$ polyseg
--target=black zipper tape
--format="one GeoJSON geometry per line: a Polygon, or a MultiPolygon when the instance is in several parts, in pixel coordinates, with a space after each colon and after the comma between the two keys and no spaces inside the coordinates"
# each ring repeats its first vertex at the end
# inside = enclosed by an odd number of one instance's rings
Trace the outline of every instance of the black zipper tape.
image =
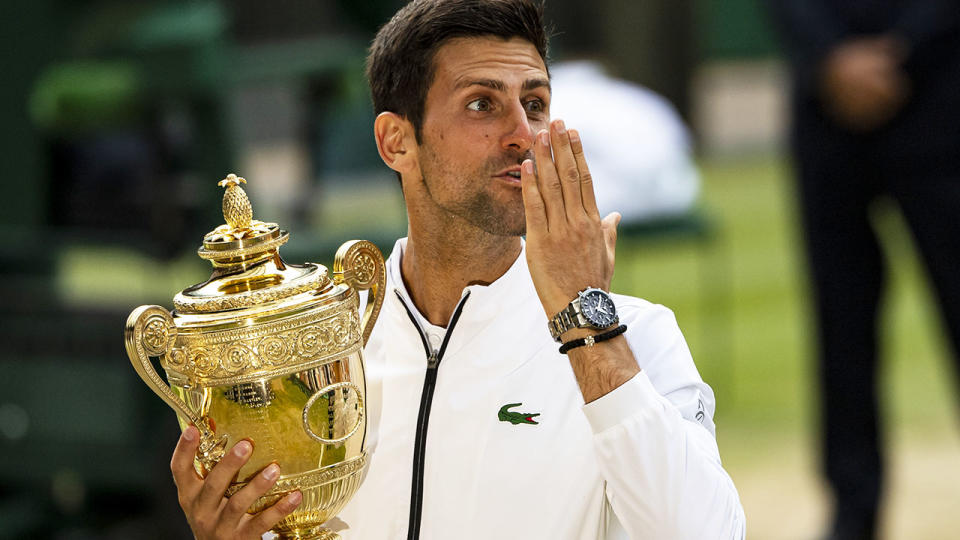
{"type": "Polygon", "coordinates": [[[408,532],[407,540],[418,540],[421,526],[423,495],[423,480],[425,461],[426,439],[430,412],[437,376],[437,370],[450,339],[453,329],[459,318],[466,300],[469,296],[469,291],[463,296],[455,309],[447,326],[444,338],[438,351],[432,351],[425,333],[411,310],[401,296],[399,291],[395,290],[411,321],[419,332],[427,357],[428,363],[425,376],[417,422],[413,461],[408,532]]]}

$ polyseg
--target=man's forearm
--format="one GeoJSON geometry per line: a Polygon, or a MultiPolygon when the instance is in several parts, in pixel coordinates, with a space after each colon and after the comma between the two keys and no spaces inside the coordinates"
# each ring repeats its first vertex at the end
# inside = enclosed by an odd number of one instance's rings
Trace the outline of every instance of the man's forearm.
{"type": "MultiPolygon", "coordinates": [[[[585,403],[589,403],[609,393],[636,375],[640,369],[625,337],[621,336],[590,346],[581,346],[571,350],[567,353],[585,403]]],[[[578,329],[567,332],[563,337],[565,342],[598,332],[578,329]]]]}

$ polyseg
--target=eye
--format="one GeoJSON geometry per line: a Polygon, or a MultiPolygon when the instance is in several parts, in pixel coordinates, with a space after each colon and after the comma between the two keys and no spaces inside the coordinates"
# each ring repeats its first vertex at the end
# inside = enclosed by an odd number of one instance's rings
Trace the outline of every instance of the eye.
{"type": "Polygon", "coordinates": [[[492,108],[492,104],[488,99],[484,98],[479,98],[472,101],[467,104],[467,109],[474,111],[481,112],[489,112],[492,108]]]}
{"type": "Polygon", "coordinates": [[[528,113],[535,114],[540,114],[545,112],[545,103],[540,99],[533,99],[525,102],[525,107],[528,113]]]}

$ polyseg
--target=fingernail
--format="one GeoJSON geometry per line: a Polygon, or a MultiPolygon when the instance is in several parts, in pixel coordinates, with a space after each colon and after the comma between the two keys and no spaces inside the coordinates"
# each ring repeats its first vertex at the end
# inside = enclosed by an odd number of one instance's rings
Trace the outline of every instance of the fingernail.
{"type": "Polygon", "coordinates": [[[252,445],[248,442],[250,441],[242,440],[234,446],[233,452],[236,456],[242,458],[248,456],[252,450],[252,445]]]}
{"type": "Polygon", "coordinates": [[[573,142],[579,142],[580,140],[578,132],[575,130],[571,129],[569,132],[569,137],[572,143],[573,142]]]}
{"type": "Polygon", "coordinates": [[[564,122],[561,120],[557,120],[554,125],[555,129],[556,129],[557,133],[561,134],[565,133],[566,130],[564,122]]]}
{"type": "Polygon", "coordinates": [[[268,480],[272,481],[278,476],[279,472],[279,467],[276,463],[272,463],[266,467],[262,473],[263,477],[268,480]]]}
{"type": "Polygon", "coordinates": [[[290,505],[291,507],[295,507],[299,505],[302,499],[302,495],[300,491],[296,491],[286,496],[286,503],[290,505]]]}
{"type": "Polygon", "coordinates": [[[540,142],[543,145],[549,145],[549,134],[546,130],[542,130],[539,136],[540,142]]]}
{"type": "Polygon", "coordinates": [[[183,438],[187,441],[192,442],[196,440],[198,433],[195,427],[189,425],[183,433],[183,438]]]}
{"type": "Polygon", "coordinates": [[[527,174],[533,174],[533,164],[531,160],[525,160],[522,164],[522,168],[524,173],[527,174]]]}

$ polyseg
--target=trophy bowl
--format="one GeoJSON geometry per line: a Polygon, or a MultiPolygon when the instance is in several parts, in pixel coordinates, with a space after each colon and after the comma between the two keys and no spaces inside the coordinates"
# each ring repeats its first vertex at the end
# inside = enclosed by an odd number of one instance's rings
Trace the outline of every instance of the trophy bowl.
{"type": "Polygon", "coordinates": [[[282,473],[274,486],[247,511],[254,514],[297,489],[303,494],[301,505],[272,529],[282,539],[311,539],[339,537],[321,526],[340,511],[358,489],[366,461],[365,379],[362,352],[383,302],[386,273],[382,254],[372,243],[358,239],[343,244],[335,256],[331,277],[323,265],[312,263],[297,265],[284,263],[277,250],[290,236],[275,224],[252,220],[252,207],[240,184],[246,180],[231,174],[219,184],[226,187],[222,208],[226,223],[205,236],[198,255],[214,264],[210,279],[176,293],[173,312],[161,306],[139,306],[129,315],[125,330],[125,344],[131,363],[145,383],[176,412],[182,430],[193,424],[200,430],[200,445],[194,465],[203,477],[235,442],[248,438],[254,445],[253,453],[227,491],[229,498],[271,462],[279,463],[282,473]],[[368,290],[364,313],[359,313],[359,291],[368,290]],[[157,358],[166,374],[166,383],[154,368],[151,358],[157,358]]]}

